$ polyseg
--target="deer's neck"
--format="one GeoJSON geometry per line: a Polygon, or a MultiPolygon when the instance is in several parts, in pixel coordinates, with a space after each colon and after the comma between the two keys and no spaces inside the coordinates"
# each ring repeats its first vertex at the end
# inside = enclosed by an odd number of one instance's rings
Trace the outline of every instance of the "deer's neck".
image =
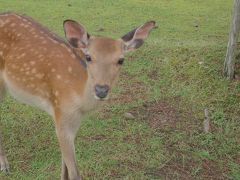
{"type": "Polygon", "coordinates": [[[103,102],[96,99],[94,95],[94,90],[93,92],[94,88],[93,85],[91,81],[91,78],[88,76],[85,87],[83,95],[79,100],[79,102],[81,105],[80,110],[84,112],[86,112],[94,110],[102,104],[103,102]]]}

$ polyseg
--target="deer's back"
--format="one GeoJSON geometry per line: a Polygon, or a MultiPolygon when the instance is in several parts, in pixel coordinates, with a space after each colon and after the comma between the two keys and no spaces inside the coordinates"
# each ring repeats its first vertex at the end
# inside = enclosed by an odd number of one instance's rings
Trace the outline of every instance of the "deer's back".
{"type": "MultiPolygon", "coordinates": [[[[5,83],[10,92],[17,98],[24,102],[34,97],[39,98],[54,106],[60,105],[64,99],[68,98],[69,94],[74,91],[80,94],[83,93],[87,77],[86,71],[81,63],[81,59],[78,54],[73,51],[63,40],[43,27],[39,24],[29,18],[14,14],[5,14],[0,16],[0,70],[3,77],[4,77],[5,83]]],[[[35,102],[25,102],[31,104],[35,104],[35,102]]],[[[38,98],[36,101],[39,102],[38,98]]]]}

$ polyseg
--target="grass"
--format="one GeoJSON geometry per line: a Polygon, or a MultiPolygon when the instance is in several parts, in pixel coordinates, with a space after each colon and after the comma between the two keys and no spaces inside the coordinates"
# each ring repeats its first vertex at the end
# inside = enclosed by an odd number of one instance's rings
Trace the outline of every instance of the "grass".
{"type": "MultiPolygon", "coordinates": [[[[232,7],[232,0],[218,0],[205,1],[195,0],[177,0],[173,1],[165,0],[158,1],[152,0],[145,1],[141,0],[117,1],[112,0],[96,1],[92,0],[70,1],[35,1],[31,0],[23,1],[0,1],[0,12],[11,11],[28,14],[63,37],[62,21],[69,18],[77,20],[84,24],[90,33],[110,36],[117,38],[148,20],[156,20],[160,28],[154,30],[142,49],[128,55],[120,80],[114,91],[113,98],[107,106],[99,112],[91,114],[83,120],[76,142],[77,156],[79,166],[81,173],[85,179],[240,179],[240,86],[237,80],[230,82],[222,77],[223,62],[226,50],[232,7]],[[206,108],[210,111],[211,129],[210,133],[203,133],[202,123],[204,119],[204,112],[206,108]],[[126,119],[123,114],[130,111],[136,117],[133,119],[126,119]],[[104,31],[98,31],[101,27],[104,31]]],[[[51,118],[44,113],[28,106],[21,105],[8,96],[0,108],[1,122],[1,128],[4,138],[5,147],[11,166],[11,172],[10,176],[0,175],[0,179],[59,179],[61,161],[60,153],[54,131],[54,127],[51,118]]]]}

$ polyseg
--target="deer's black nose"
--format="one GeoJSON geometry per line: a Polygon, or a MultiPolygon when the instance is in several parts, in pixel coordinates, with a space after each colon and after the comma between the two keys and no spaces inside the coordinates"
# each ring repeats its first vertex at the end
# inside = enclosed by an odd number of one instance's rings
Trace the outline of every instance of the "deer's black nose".
{"type": "Polygon", "coordinates": [[[95,92],[97,97],[101,98],[101,99],[106,97],[109,91],[109,86],[107,85],[96,85],[95,88],[95,92]]]}

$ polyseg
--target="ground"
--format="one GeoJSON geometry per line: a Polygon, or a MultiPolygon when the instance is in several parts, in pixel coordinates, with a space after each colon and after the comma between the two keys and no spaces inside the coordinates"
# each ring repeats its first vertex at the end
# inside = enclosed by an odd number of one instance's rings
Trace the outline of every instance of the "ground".
{"type": "MultiPolygon", "coordinates": [[[[96,1],[92,0],[50,1],[14,1],[0,1],[0,12],[11,11],[27,14],[53,30],[63,37],[62,21],[66,19],[76,19],[86,26],[90,34],[105,35],[118,38],[134,28],[149,20],[156,20],[159,29],[154,30],[143,47],[127,56],[120,78],[109,104],[95,113],[89,114],[83,121],[76,142],[77,156],[79,168],[84,179],[240,179],[240,80],[229,81],[222,76],[224,58],[226,51],[231,16],[233,4],[232,0],[213,0],[209,1],[191,0],[158,0],[142,0],[116,1],[112,0],[96,1]],[[203,130],[204,112],[205,108],[209,111],[210,125],[210,132],[206,133],[203,130]],[[130,119],[125,117],[124,113],[130,113],[135,117],[130,119]]],[[[2,105],[0,110],[1,120],[0,127],[4,136],[4,142],[11,167],[11,174],[7,176],[1,174],[0,179],[50,179],[59,179],[61,159],[52,120],[48,115],[36,109],[20,104],[8,97],[2,105]]]]}

